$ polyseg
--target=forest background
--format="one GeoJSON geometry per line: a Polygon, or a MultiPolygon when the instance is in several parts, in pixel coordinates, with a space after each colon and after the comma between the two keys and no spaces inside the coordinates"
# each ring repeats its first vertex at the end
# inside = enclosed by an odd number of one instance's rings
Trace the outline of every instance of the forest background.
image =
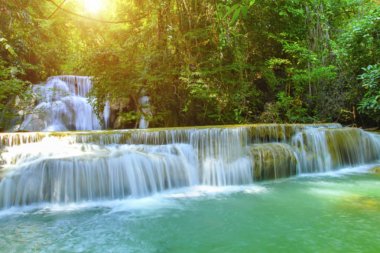
{"type": "Polygon", "coordinates": [[[171,126],[258,123],[302,123],[331,122],[368,127],[378,126],[380,122],[380,1],[360,0],[218,0],[103,0],[106,8],[98,13],[86,13],[81,0],[0,0],[0,129],[5,130],[28,113],[27,109],[33,99],[30,86],[45,80],[52,75],[71,74],[92,76],[94,84],[90,99],[99,113],[106,101],[110,101],[116,118],[113,128],[135,127],[137,121],[146,111],[138,102],[139,97],[147,94],[150,98],[149,126],[171,126]]]}

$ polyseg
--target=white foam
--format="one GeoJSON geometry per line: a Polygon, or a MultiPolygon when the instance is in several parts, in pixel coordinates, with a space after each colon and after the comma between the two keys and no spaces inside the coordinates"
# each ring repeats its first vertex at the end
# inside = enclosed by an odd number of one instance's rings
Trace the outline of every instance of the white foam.
{"type": "Polygon", "coordinates": [[[338,170],[325,172],[317,173],[304,173],[299,175],[298,177],[340,177],[348,175],[357,174],[368,173],[369,170],[376,166],[379,166],[380,164],[379,162],[375,162],[377,163],[373,163],[359,166],[342,168],[338,170]]]}
{"type": "Polygon", "coordinates": [[[161,209],[181,209],[183,206],[183,200],[206,199],[222,197],[237,193],[250,194],[259,194],[267,192],[267,188],[262,186],[253,185],[241,186],[228,186],[222,187],[204,186],[189,187],[169,191],[165,191],[148,197],[140,198],[130,198],[114,200],[105,200],[84,202],[61,204],[42,203],[34,205],[18,207],[13,207],[6,209],[0,211],[0,219],[6,217],[14,215],[26,215],[32,213],[57,213],[74,212],[97,208],[110,209],[108,213],[130,212],[134,212],[150,214],[155,211],[161,209]]]}

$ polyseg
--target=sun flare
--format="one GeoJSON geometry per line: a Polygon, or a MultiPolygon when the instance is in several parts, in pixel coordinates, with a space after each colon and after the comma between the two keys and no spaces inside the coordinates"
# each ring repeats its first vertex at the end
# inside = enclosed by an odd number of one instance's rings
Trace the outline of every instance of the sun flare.
{"type": "Polygon", "coordinates": [[[101,0],[83,0],[84,8],[85,11],[88,12],[95,14],[99,12],[103,9],[104,5],[103,1],[101,0]]]}

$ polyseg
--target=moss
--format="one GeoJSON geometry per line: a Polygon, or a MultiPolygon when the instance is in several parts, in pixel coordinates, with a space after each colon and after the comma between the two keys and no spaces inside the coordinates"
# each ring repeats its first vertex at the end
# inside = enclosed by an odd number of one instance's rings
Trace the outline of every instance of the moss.
{"type": "Polygon", "coordinates": [[[334,167],[337,167],[347,165],[352,165],[361,163],[371,159],[371,150],[361,150],[366,149],[366,145],[363,136],[362,130],[355,128],[345,128],[343,129],[328,129],[324,130],[326,133],[326,139],[329,151],[331,155],[334,167]],[[364,151],[364,156],[362,155],[364,151]]]}
{"type": "Polygon", "coordinates": [[[55,137],[60,138],[65,137],[69,135],[69,132],[50,132],[48,135],[52,137],[55,137]]]}
{"type": "Polygon", "coordinates": [[[286,144],[278,143],[269,143],[267,144],[257,144],[252,146],[250,150],[254,169],[254,180],[263,180],[276,179],[288,177],[295,175],[297,172],[297,159],[290,146],[286,144]]]}
{"type": "Polygon", "coordinates": [[[20,133],[6,133],[0,134],[1,146],[8,146],[10,138],[16,145],[22,142],[35,142],[40,140],[47,136],[51,136],[59,138],[63,138],[69,136],[77,137],[77,141],[81,137],[87,137],[87,141],[97,143],[108,139],[99,136],[111,136],[122,135],[119,139],[120,143],[149,144],[160,145],[175,142],[189,142],[189,133],[194,130],[221,129],[219,130],[239,128],[247,131],[248,137],[248,141],[254,143],[260,143],[276,141],[282,142],[288,140],[301,129],[312,126],[322,126],[331,128],[339,126],[335,124],[312,124],[314,125],[302,124],[249,124],[245,125],[227,125],[205,126],[193,126],[185,127],[163,128],[139,129],[114,130],[92,131],[77,131],[55,132],[42,132],[20,133]]]}
{"type": "Polygon", "coordinates": [[[380,166],[377,166],[373,168],[372,167],[371,171],[376,174],[380,175],[380,166]]]}
{"type": "Polygon", "coordinates": [[[374,211],[379,212],[380,210],[380,199],[374,197],[357,195],[351,195],[349,196],[343,197],[338,203],[340,204],[338,204],[340,208],[352,211],[374,211]]]}
{"type": "Polygon", "coordinates": [[[279,142],[289,141],[295,134],[304,129],[310,127],[320,127],[333,128],[337,128],[342,127],[338,124],[255,124],[251,125],[242,125],[247,128],[249,133],[249,137],[253,143],[261,143],[278,141],[279,142]]]}
{"type": "Polygon", "coordinates": [[[123,133],[121,138],[120,139],[120,144],[124,144],[129,143],[130,139],[131,141],[132,133],[128,132],[124,133],[123,133]]]}

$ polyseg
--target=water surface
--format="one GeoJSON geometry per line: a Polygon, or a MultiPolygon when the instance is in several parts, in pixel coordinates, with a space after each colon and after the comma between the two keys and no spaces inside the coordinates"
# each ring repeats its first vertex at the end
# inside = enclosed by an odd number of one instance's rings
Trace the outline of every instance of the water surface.
{"type": "Polygon", "coordinates": [[[247,186],[225,187],[208,187],[200,186],[163,193],[147,198],[73,204],[69,205],[56,205],[46,204],[22,209],[12,208],[0,212],[0,252],[7,252],[380,252],[380,237],[378,231],[380,223],[380,175],[365,173],[322,174],[254,184],[247,186]]]}

